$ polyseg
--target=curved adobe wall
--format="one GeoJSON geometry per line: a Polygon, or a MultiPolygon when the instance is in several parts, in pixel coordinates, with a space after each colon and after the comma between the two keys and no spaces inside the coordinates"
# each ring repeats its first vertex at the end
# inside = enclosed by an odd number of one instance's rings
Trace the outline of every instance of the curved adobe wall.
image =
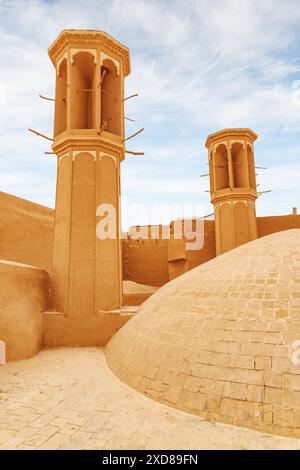
{"type": "Polygon", "coordinates": [[[4,341],[6,345],[6,358],[8,361],[22,359],[31,357],[38,352],[42,343],[42,326],[41,313],[46,307],[48,292],[48,272],[31,266],[0,260],[0,340],[4,341]]]}

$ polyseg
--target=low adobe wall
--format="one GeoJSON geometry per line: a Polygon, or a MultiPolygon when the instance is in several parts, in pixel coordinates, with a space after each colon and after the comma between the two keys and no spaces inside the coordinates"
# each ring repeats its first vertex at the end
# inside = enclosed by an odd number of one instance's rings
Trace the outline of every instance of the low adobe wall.
{"type": "Polygon", "coordinates": [[[265,236],[282,231],[290,230],[291,229],[300,228],[300,215],[291,214],[289,215],[277,216],[273,216],[257,217],[257,221],[258,235],[259,238],[265,236]]]}
{"type": "MultiPolygon", "coordinates": [[[[148,239],[132,239],[129,234],[126,239],[122,241],[123,267],[123,279],[150,286],[160,287],[176,277],[193,268],[208,261],[216,256],[215,243],[215,224],[213,220],[205,220],[201,230],[204,230],[204,246],[200,249],[187,251],[185,247],[187,241],[192,241],[184,238],[180,239],[162,239],[162,232],[163,226],[146,226],[142,227],[144,234],[148,229],[148,235],[152,230],[156,233],[160,233],[158,239],[151,239],[150,234],[148,239]]],[[[174,222],[171,222],[170,227],[171,233],[174,222]]],[[[131,227],[138,232],[139,227],[131,227]]],[[[193,230],[195,230],[194,223],[193,224],[193,230]]]]}
{"type": "Polygon", "coordinates": [[[43,313],[42,317],[43,325],[43,347],[71,347],[104,346],[121,327],[130,320],[135,313],[125,308],[126,309],[118,309],[110,311],[100,311],[96,314],[87,318],[72,319],[67,317],[63,313],[47,311],[43,313]]]}
{"type": "MultiPolygon", "coordinates": [[[[172,280],[192,269],[216,257],[215,238],[215,222],[210,220],[203,220],[203,224],[200,231],[197,232],[200,242],[203,236],[203,245],[200,249],[192,250],[186,249],[186,244],[197,241],[193,238],[187,239],[186,238],[180,239],[170,239],[168,243],[168,260],[169,280],[172,280]]],[[[193,226],[193,234],[196,229],[195,224],[196,220],[192,220],[193,226]]]]}
{"type": "Polygon", "coordinates": [[[128,275],[128,279],[140,284],[158,287],[163,285],[169,281],[168,264],[168,246],[166,242],[160,240],[156,243],[146,240],[142,240],[138,243],[137,241],[130,241],[128,249],[128,258],[127,263],[128,275]]]}
{"type": "Polygon", "coordinates": [[[44,270],[21,264],[8,261],[0,260],[0,340],[4,341],[6,346],[6,358],[8,361],[22,359],[31,357],[37,353],[42,345],[42,337],[43,333],[42,326],[41,313],[46,307],[48,295],[48,273],[44,270]]]}

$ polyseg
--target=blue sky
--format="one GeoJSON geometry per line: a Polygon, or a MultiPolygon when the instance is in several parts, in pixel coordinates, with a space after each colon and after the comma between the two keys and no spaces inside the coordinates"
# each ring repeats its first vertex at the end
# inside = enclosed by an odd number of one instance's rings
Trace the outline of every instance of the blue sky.
{"type": "MultiPolygon", "coordinates": [[[[52,64],[47,54],[47,48],[63,28],[103,29],[130,48],[132,73],[126,80],[126,94],[139,93],[139,98],[128,101],[125,113],[136,120],[136,124],[127,124],[127,135],[143,126],[146,131],[131,141],[130,149],[145,151],[145,157],[128,157],[122,165],[122,190],[129,203],[193,203],[197,208],[197,215],[204,215],[212,212],[209,196],[204,190],[209,188],[208,179],[200,178],[200,174],[207,172],[207,154],[204,143],[208,134],[226,127],[249,127],[259,134],[255,153],[257,165],[269,167],[267,171],[259,171],[258,181],[262,190],[272,189],[272,193],[261,196],[257,203],[257,215],[289,214],[293,206],[299,207],[300,183],[300,0],[185,0],[43,0],[0,0],[0,190],[46,205],[54,207],[56,168],[55,157],[43,155],[50,148],[47,142],[29,133],[26,128],[31,127],[48,135],[52,133],[53,103],[38,99],[38,93],[53,96],[55,75],[52,64]]],[[[146,223],[142,215],[138,215],[131,222],[146,223]]]]}

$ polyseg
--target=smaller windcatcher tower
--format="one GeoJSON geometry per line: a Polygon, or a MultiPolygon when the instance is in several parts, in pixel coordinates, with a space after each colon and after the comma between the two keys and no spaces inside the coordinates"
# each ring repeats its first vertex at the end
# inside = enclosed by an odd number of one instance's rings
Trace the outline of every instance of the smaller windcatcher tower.
{"type": "Polygon", "coordinates": [[[209,135],[206,142],[209,158],[209,168],[211,201],[214,206],[215,220],[216,250],[217,256],[234,248],[257,238],[257,230],[255,202],[258,196],[257,191],[254,157],[254,142],[258,137],[251,129],[226,129],[209,135]]]}

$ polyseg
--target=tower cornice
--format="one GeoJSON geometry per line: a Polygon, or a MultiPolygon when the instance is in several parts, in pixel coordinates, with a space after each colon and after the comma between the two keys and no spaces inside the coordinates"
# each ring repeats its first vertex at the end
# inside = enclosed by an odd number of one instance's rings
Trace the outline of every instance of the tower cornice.
{"type": "Polygon", "coordinates": [[[124,145],[113,142],[102,137],[98,138],[92,136],[88,137],[66,137],[62,139],[57,141],[52,145],[52,149],[56,155],[61,156],[67,152],[73,150],[80,150],[84,151],[93,150],[98,150],[109,153],[117,154],[120,160],[123,161],[125,157],[125,150],[124,145]]]}
{"type": "Polygon", "coordinates": [[[211,144],[223,140],[236,138],[239,139],[244,139],[248,140],[253,143],[258,138],[257,134],[250,129],[248,128],[229,128],[211,134],[208,136],[205,145],[208,149],[209,148],[211,144]]]}
{"type": "Polygon", "coordinates": [[[216,193],[212,193],[211,196],[211,200],[212,204],[215,204],[221,202],[229,202],[241,200],[245,200],[246,199],[255,202],[258,196],[257,191],[247,188],[237,188],[229,189],[227,188],[223,190],[220,190],[216,193]]]}
{"type": "Polygon", "coordinates": [[[128,48],[103,31],[99,30],[80,30],[66,29],[61,32],[57,38],[48,49],[48,53],[55,67],[57,62],[57,61],[67,46],[73,43],[87,43],[89,47],[93,45],[98,46],[100,42],[105,47],[120,58],[123,66],[124,76],[130,75],[130,54],[128,48]]]}

